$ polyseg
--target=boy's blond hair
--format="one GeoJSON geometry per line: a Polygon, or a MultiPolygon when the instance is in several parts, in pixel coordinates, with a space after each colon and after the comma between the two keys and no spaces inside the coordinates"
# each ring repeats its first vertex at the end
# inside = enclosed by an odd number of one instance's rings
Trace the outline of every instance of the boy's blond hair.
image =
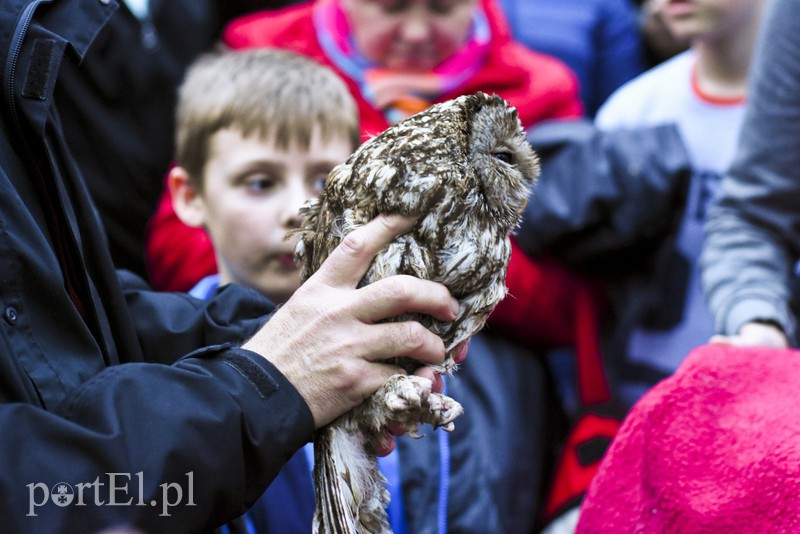
{"type": "Polygon", "coordinates": [[[331,70],[299,54],[279,49],[262,48],[206,54],[195,61],[188,71],[179,91],[176,119],[176,162],[185,169],[196,187],[202,190],[202,178],[212,136],[221,129],[235,129],[245,136],[255,135],[275,143],[279,149],[287,149],[292,142],[303,148],[309,148],[314,127],[318,127],[323,141],[329,141],[339,136],[348,138],[355,150],[360,141],[357,107],[345,83],[331,70]]]}

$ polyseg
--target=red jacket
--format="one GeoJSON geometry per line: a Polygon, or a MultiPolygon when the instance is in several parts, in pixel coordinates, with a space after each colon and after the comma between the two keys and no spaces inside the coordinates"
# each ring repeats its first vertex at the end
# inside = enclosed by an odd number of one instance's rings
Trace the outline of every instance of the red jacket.
{"type": "MultiPolygon", "coordinates": [[[[456,92],[443,95],[439,101],[478,91],[498,94],[516,106],[523,125],[529,127],[542,120],[575,117],[581,114],[576,78],[568,68],[554,58],[531,51],[511,39],[507,22],[494,0],[482,0],[492,34],[487,60],[483,68],[456,92]]],[[[389,126],[381,111],[375,108],[360,95],[357,84],[337,69],[326,56],[317,40],[312,21],[312,1],[275,11],[260,11],[235,20],[224,30],[223,41],[234,49],[269,46],[288,49],[304,54],[333,69],[346,81],[357,102],[360,116],[362,137],[367,138],[381,132],[389,126]]],[[[148,265],[153,286],[161,290],[184,291],[189,289],[204,276],[217,271],[211,242],[203,230],[184,226],[172,209],[171,197],[168,192],[162,197],[159,207],[150,224],[147,247],[148,265]]]]}

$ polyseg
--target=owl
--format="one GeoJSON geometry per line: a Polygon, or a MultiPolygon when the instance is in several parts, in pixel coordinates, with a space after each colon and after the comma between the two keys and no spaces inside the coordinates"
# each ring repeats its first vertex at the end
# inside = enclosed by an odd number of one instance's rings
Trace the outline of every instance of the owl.
{"type": "MultiPolygon", "coordinates": [[[[515,109],[500,97],[477,93],[437,104],[396,124],[363,144],[342,164],[331,171],[321,195],[302,208],[304,222],[295,255],[307,279],[346,235],[380,214],[400,214],[417,217],[417,224],[407,233],[398,237],[376,256],[362,282],[362,286],[392,275],[406,274],[443,283],[461,305],[454,321],[444,322],[425,315],[407,314],[394,320],[416,320],[441,337],[447,352],[444,365],[437,371],[450,373],[456,365],[452,356],[456,346],[482,328],[491,310],[506,296],[505,277],[510,254],[509,235],[517,225],[539,170],[538,160],[526,139],[515,109]]],[[[420,363],[405,357],[396,360],[409,374],[391,376],[371,398],[316,433],[314,478],[317,494],[314,533],[391,533],[386,513],[389,496],[372,451],[392,420],[401,423],[414,438],[421,423],[451,431],[463,408],[455,400],[431,391],[429,381],[410,375],[420,363]]]]}

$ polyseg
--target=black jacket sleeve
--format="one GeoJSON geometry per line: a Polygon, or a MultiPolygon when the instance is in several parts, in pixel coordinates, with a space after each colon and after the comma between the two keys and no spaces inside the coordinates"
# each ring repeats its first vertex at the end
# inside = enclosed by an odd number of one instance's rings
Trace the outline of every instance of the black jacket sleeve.
{"type": "Polygon", "coordinates": [[[312,434],[314,418],[296,389],[264,358],[235,346],[255,331],[274,307],[243,288],[230,287],[208,302],[148,291],[140,281],[114,271],[101,225],[62,131],[53,91],[62,60],[79,60],[117,4],[112,2],[5,0],[0,11],[0,63],[5,66],[0,103],[0,383],[0,532],[96,532],[125,523],[147,532],[201,532],[238,516],[264,489],[290,455],[312,434]],[[183,354],[207,346],[176,362],[183,354]]]}
{"type": "Polygon", "coordinates": [[[126,301],[144,359],[151,362],[172,363],[179,357],[201,347],[226,343],[240,344],[251,337],[266,321],[275,308],[271,302],[254,290],[234,284],[224,286],[209,300],[197,299],[183,293],[167,293],[152,291],[141,278],[127,271],[118,271],[126,301]]]}
{"type": "Polygon", "coordinates": [[[224,345],[198,351],[171,366],[143,363],[112,366],[90,379],[51,412],[29,404],[11,403],[0,405],[0,428],[9,429],[0,441],[0,455],[6,459],[0,472],[0,490],[4,532],[93,532],[116,525],[133,525],[147,532],[202,532],[237,516],[258,497],[292,453],[308,439],[313,429],[313,417],[299,394],[273,366],[254,353],[224,345]]]}
{"type": "Polygon", "coordinates": [[[584,122],[562,122],[544,123],[529,132],[528,139],[542,158],[542,172],[527,206],[517,239],[521,247],[531,256],[553,256],[573,267],[597,273],[636,269],[640,261],[651,253],[664,236],[673,231],[681,216],[691,171],[689,158],[676,127],[668,125],[633,130],[601,131],[584,122]]]}

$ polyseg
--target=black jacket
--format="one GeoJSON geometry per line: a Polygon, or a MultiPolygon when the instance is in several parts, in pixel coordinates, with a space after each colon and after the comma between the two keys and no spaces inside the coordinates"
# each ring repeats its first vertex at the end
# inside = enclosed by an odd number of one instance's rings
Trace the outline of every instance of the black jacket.
{"type": "Polygon", "coordinates": [[[310,436],[314,423],[307,405],[284,377],[262,357],[234,347],[262,324],[273,306],[253,292],[232,286],[207,303],[177,294],[159,294],[147,291],[140,278],[113,269],[99,220],[65,142],[53,96],[61,61],[79,61],[115,6],[103,0],[5,0],[0,15],[0,64],[2,68],[0,111],[0,375],[0,511],[2,532],[91,532],[126,522],[154,532],[198,532],[239,515],[258,497],[289,455],[310,436]],[[165,509],[167,502],[181,503],[165,509]]]}
{"type": "Polygon", "coordinates": [[[603,318],[601,342],[612,383],[624,375],[647,375],[647,380],[654,381],[663,377],[648,369],[633,369],[625,357],[629,334],[635,326],[664,326],[676,323],[681,318],[682,306],[665,306],[678,294],[683,294],[689,266],[684,269],[676,268],[682,263],[677,255],[675,241],[686,202],[692,167],[682,140],[675,125],[663,125],[633,130],[599,131],[586,121],[563,121],[542,124],[529,132],[528,139],[542,158],[542,173],[526,208],[517,239],[520,246],[533,257],[553,257],[578,272],[600,281],[607,290],[609,303],[603,318]]]}
{"type": "Polygon", "coordinates": [[[146,276],[144,244],[146,225],[153,214],[164,186],[165,175],[174,157],[174,110],[177,103],[177,90],[189,65],[201,54],[214,48],[225,22],[236,16],[256,9],[277,8],[297,0],[149,0],[149,13],[141,21],[134,16],[123,2],[98,34],[80,65],[68,61],[62,64],[55,96],[70,147],[96,205],[109,240],[109,246],[115,266],[146,276]]]}
{"type": "Polygon", "coordinates": [[[122,4],[98,34],[81,63],[62,62],[55,95],[68,143],[96,205],[109,240],[109,246],[115,266],[146,276],[144,245],[146,224],[154,212],[165,182],[165,175],[174,157],[174,112],[177,101],[177,89],[189,64],[202,53],[212,48],[218,37],[219,23],[214,0],[151,0],[148,17],[140,21],[122,4]]]}

